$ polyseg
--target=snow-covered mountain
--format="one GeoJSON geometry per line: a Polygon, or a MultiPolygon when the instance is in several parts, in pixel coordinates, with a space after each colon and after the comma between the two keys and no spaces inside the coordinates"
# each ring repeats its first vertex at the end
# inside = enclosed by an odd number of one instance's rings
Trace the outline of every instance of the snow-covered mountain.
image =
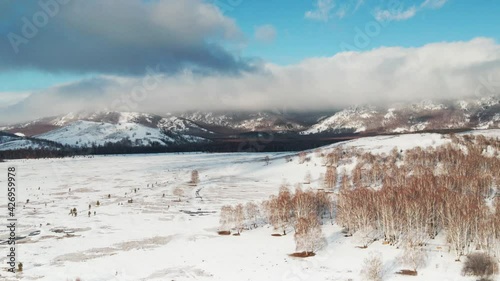
{"type": "Polygon", "coordinates": [[[22,135],[21,134],[17,135],[6,133],[0,132],[0,151],[16,150],[23,149],[51,149],[58,150],[61,146],[57,143],[46,140],[44,140],[33,138],[29,138],[22,135]]]}
{"type": "MultiPolygon", "coordinates": [[[[110,143],[120,143],[132,146],[149,146],[153,145],[168,146],[196,144],[216,139],[247,137],[249,132],[271,132],[277,135],[284,135],[298,138],[320,136],[333,136],[341,134],[380,134],[460,129],[483,129],[500,128],[500,96],[492,96],[465,100],[443,101],[432,101],[428,100],[412,103],[403,103],[384,106],[355,106],[339,110],[316,112],[274,112],[270,111],[254,112],[191,112],[159,114],[153,114],[134,112],[81,112],[31,121],[26,123],[0,127],[0,131],[11,133],[20,133],[30,137],[51,141],[59,144],[80,147],[110,143]]],[[[32,147],[30,142],[20,139],[18,148],[32,147]]]]}
{"type": "Polygon", "coordinates": [[[273,131],[277,132],[284,131],[297,131],[305,129],[308,127],[307,121],[301,120],[297,117],[295,113],[269,112],[190,112],[181,114],[182,117],[207,127],[238,131],[273,131]]]}
{"type": "Polygon", "coordinates": [[[312,134],[326,132],[337,132],[354,131],[355,133],[364,132],[370,124],[374,122],[373,117],[379,114],[374,108],[370,107],[353,107],[338,112],[331,116],[326,118],[315,124],[308,129],[301,132],[303,134],[312,134]]]}
{"type": "Polygon", "coordinates": [[[322,133],[337,133],[341,132],[362,133],[391,133],[414,132],[430,130],[457,129],[461,129],[470,128],[477,129],[500,128],[500,98],[496,97],[486,97],[479,99],[460,100],[451,102],[434,102],[428,100],[410,104],[396,104],[385,107],[363,106],[351,107],[340,111],[329,117],[323,119],[306,130],[300,133],[307,135],[322,133]]]}
{"type": "Polygon", "coordinates": [[[143,125],[135,123],[122,123],[114,124],[101,122],[83,121],[76,121],[59,129],[51,131],[47,133],[35,136],[37,138],[58,142],[64,145],[75,146],[82,146],[103,145],[106,143],[116,143],[129,141],[132,146],[152,145],[155,142],[162,145],[166,145],[177,141],[167,136],[157,129],[147,127],[143,125]]]}
{"type": "MultiPolygon", "coordinates": [[[[199,134],[210,134],[211,132],[187,120],[173,116],[165,117],[150,114],[130,112],[78,112],[50,118],[46,118],[22,124],[7,126],[0,129],[6,132],[24,134],[32,137],[32,139],[50,141],[62,145],[67,145],[73,147],[82,147],[101,146],[107,144],[122,144],[128,146],[168,146],[207,142],[205,138],[200,137],[199,134]]],[[[23,138],[14,139],[5,137],[0,140],[0,149],[5,150],[30,148],[49,148],[45,146],[41,146],[23,138]]]]}

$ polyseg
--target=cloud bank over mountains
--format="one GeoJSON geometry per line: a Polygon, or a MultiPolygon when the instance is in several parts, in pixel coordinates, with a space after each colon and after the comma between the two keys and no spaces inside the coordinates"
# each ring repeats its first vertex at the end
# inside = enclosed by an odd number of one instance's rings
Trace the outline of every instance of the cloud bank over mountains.
{"type": "Polygon", "coordinates": [[[333,56],[308,59],[296,65],[282,66],[266,63],[257,71],[245,72],[235,76],[218,73],[203,75],[188,71],[167,75],[163,68],[168,66],[158,64],[148,68],[145,76],[134,76],[104,75],[94,78],[58,86],[33,94],[22,102],[2,112],[2,119],[12,121],[59,114],[70,111],[93,110],[139,111],[157,113],[176,112],[190,110],[271,110],[275,109],[304,110],[318,110],[338,108],[360,104],[382,104],[427,99],[455,99],[480,95],[498,95],[500,90],[500,45],[492,39],[478,38],[465,42],[446,42],[430,44],[416,48],[387,47],[361,52],[342,52],[333,56]]]}
{"type": "MultiPolygon", "coordinates": [[[[361,104],[382,104],[427,99],[452,99],[477,95],[498,95],[500,88],[500,45],[491,38],[478,38],[467,41],[434,43],[412,48],[384,47],[373,49],[362,48],[338,53],[330,57],[318,57],[307,59],[297,64],[283,66],[242,56],[239,50],[246,40],[236,21],[223,13],[217,6],[201,0],[115,0],[99,1],[48,0],[19,2],[12,0],[0,2],[0,14],[5,20],[0,23],[0,35],[9,40],[0,40],[0,71],[35,70],[50,73],[82,73],[93,77],[29,93],[0,93],[0,123],[10,123],[83,110],[136,111],[159,113],[199,110],[326,110],[361,104]]],[[[258,41],[270,43],[276,38],[277,30],[273,25],[256,26],[254,37],[258,41]]],[[[340,2],[321,0],[318,5],[322,12],[317,15],[330,15],[334,7],[341,7],[340,2]]],[[[443,7],[447,0],[425,0],[419,9],[443,7]]],[[[348,6],[351,12],[357,9],[364,1],[351,0],[348,6]]]]}

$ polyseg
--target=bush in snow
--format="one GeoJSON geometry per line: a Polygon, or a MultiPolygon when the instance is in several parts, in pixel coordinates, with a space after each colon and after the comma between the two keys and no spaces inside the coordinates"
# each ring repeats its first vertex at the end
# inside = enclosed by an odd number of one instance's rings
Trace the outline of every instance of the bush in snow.
{"type": "Polygon", "coordinates": [[[380,257],[380,254],[372,253],[371,255],[364,260],[363,269],[361,270],[361,274],[362,280],[373,281],[382,281],[383,279],[383,263],[380,257]]]}
{"type": "Polygon", "coordinates": [[[219,224],[220,224],[219,229],[221,231],[230,231],[234,226],[234,209],[231,205],[226,205],[221,208],[221,210],[219,224]]]}
{"type": "Polygon", "coordinates": [[[412,271],[416,274],[418,269],[424,266],[426,262],[427,258],[427,254],[426,253],[421,247],[413,246],[406,246],[404,249],[403,254],[401,258],[402,263],[407,266],[409,266],[412,271]]]}
{"type": "Polygon", "coordinates": [[[473,253],[468,255],[466,260],[463,266],[462,273],[463,275],[474,276],[482,278],[486,280],[492,276],[498,273],[498,265],[494,258],[484,253],[473,253]]]}
{"type": "Polygon", "coordinates": [[[184,190],[180,187],[176,187],[173,192],[174,196],[178,197],[178,202],[181,202],[181,197],[184,196],[184,190]]]}
{"type": "Polygon", "coordinates": [[[197,170],[193,170],[191,173],[191,179],[190,183],[194,185],[197,185],[198,184],[200,180],[199,179],[199,172],[197,170]]]}

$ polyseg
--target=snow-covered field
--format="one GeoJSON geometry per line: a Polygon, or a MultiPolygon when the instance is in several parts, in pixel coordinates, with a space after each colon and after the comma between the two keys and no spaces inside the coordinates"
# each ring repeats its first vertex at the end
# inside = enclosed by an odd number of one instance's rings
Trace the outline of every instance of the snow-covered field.
{"type": "MultiPolygon", "coordinates": [[[[16,166],[18,170],[18,236],[27,236],[17,242],[18,260],[24,263],[24,272],[14,276],[7,272],[5,255],[0,256],[0,280],[75,280],[78,276],[83,281],[118,280],[312,280],[361,280],[360,273],[364,258],[373,253],[382,256],[386,273],[384,280],[475,280],[460,275],[461,263],[455,261],[441,236],[427,244],[428,261],[417,277],[394,274],[405,266],[400,265],[401,250],[376,242],[362,250],[354,237],[344,237],[339,226],[327,223],[322,228],[329,245],[318,252],[316,256],[305,259],[289,257],[295,250],[293,234],[281,237],[272,237],[273,229],[267,226],[243,232],[241,236],[217,236],[220,206],[227,204],[244,203],[251,201],[259,202],[278,192],[280,184],[285,181],[291,184],[302,183],[306,172],[311,172],[313,180],[310,186],[315,188],[320,174],[326,170],[312,152],[310,161],[300,165],[296,153],[248,154],[243,153],[221,154],[181,154],[102,156],[92,158],[21,160],[0,163],[0,171],[6,171],[8,166],[16,166]],[[199,169],[201,182],[195,187],[188,184],[192,169],[199,169]],[[179,203],[172,191],[180,186],[184,191],[184,196],[179,203]],[[78,208],[78,217],[69,215],[70,208],[78,208]],[[268,166],[263,159],[267,155],[272,160],[268,166]],[[293,156],[292,163],[285,160],[285,156],[293,156]],[[91,204],[91,217],[87,216],[91,204]]],[[[355,147],[380,153],[390,151],[394,146],[404,149],[420,146],[435,146],[448,142],[439,134],[419,134],[361,139],[331,146],[355,147]]],[[[7,203],[2,193],[0,207],[1,222],[6,223],[7,203]]],[[[0,230],[0,240],[4,241],[8,234],[3,226],[0,230]]],[[[0,185],[5,186],[5,178],[1,177],[0,185]]]]}

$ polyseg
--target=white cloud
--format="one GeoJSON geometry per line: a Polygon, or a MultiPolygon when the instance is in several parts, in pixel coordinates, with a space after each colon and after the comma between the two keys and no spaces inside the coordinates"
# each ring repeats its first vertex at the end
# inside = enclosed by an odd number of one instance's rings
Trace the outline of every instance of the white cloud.
{"type": "Polygon", "coordinates": [[[426,1],[421,4],[421,7],[432,8],[436,9],[439,8],[440,8],[446,4],[448,0],[424,0],[426,1]]]}
{"type": "Polygon", "coordinates": [[[259,42],[269,43],[273,42],[276,38],[277,34],[277,32],[276,28],[272,25],[267,24],[269,25],[264,25],[256,27],[254,36],[256,40],[261,41],[259,42]]]}
{"type": "Polygon", "coordinates": [[[347,15],[356,12],[359,8],[364,2],[364,0],[316,0],[315,5],[315,9],[305,12],[305,18],[312,20],[323,21],[325,22],[329,20],[334,16],[340,19],[344,18],[347,15]]]}
{"type": "Polygon", "coordinates": [[[31,93],[25,92],[0,92],[0,108],[4,108],[15,104],[27,98],[30,94],[31,93]]]}
{"type": "MultiPolygon", "coordinates": [[[[49,89],[27,98],[21,107],[16,107],[15,115],[0,111],[0,120],[40,117],[63,113],[67,111],[107,109],[162,113],[189,110],[269,110],[277,108],[305,110],[315,110],[332,109],[359,104],[382,104],[427,99],[452,99],[474,95],[479,87],[484,86],[481,81],[493,77],[500,77],[500,45],[491,39],[479,38],[466,42],[447,42],[430,44],[417,48],[385,47],[363,52],[343,52],[331,57],[312,58],[295,65],[285,66],[266,64],[261,72],[245,73],[239,76],[230,76],[219,74],[208,76],[200,76],[188,72],[174,75],[164,75],[146,78],[113,77],[108,76],[49,89]],[[134,95],[139,95],[140,101],[134,103],[134,95]],[[148,86],[142,95],[137,89],[143,89],[148,86]]],[[[486,93],[500,95],[500,88],[493,83],[486,93]]]]}
{"type": "Polygon", "coordinates": [[[377,10],[376,9],[374,17],[379,21],[397,21],[406,20],[411,18],[415,16],[417,12],[417,8],[413,6],[405,10],[400,11],[396,10],[377,10]]]}
{"type": "Polygon", "coordinates": [[[304,16],[308,19],[322,21],[327,21],[330,19],[332,11],[335,7],[335,2],[332,0],[317,0],[316,4],[316,8],[315,10],[307,11],[304,16]]]}

